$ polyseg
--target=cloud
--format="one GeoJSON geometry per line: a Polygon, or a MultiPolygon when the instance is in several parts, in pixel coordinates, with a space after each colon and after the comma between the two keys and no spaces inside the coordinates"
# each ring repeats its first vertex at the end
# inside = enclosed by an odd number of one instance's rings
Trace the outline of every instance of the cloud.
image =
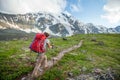
{"type": "Polygon", "coordinates": [[[108,0],[107,4],[105,5],[104,5],[103,9],[104,9],[106,13],[100,17],[102,17],[102,18],[106,19],[112,24],[120,23],[120,0],[108,0]]]}
{"type": "Polygon", "coordinates": [[[22,14],[30,12],[37,12],[42,11],[55,13],[59,13],[63,11],[64,11],[64,10],[66,6],[66,0],[0,0],[0,12],[3,12],[13,14],[18,14],[22,13],[22,14]]]}
{"type": "Polygon", "coordinates": [[[77,5],[73,4],[72,5],[71,3],[70,8],[72,12],[76,11],[74,12],[79,12],[79,7],[77,5]]]}
{"type": "Polygon", "coordinates": [[[80,0],[79,0],[77,1],[75,2],[77,3],[70,3],[70,8],[71,12],[79,12],[83,9],[82,8],[80,4],[80,0]]]}

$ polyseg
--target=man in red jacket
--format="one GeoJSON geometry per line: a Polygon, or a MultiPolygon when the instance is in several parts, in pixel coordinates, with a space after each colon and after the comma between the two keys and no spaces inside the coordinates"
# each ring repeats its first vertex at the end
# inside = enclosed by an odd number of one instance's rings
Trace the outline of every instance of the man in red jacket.
{"type": "Polygon", "coordinates": [[[33,41],[30,47],[31,50],[38,53],[37,61],[34,69],[32,75],[32,77],[37,77],[38,71],[38,70],[42,70],[39,68],[43,66],[44,69],[48,67],[47,64],[47,56],[45,54],[46,50],[46,46],[48,46],[48,48],[52,48],[52,46],[50,44],[49,38],[48,40],[49,34],[46,32],[42,33],[37,33],[34,40],[33,41]]]}

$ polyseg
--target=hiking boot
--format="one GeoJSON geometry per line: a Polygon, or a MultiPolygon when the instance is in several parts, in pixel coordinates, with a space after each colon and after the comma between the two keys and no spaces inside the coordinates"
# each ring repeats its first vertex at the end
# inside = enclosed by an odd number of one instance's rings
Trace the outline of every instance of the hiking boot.
{"type": "Polygon", "coordinates": [[[43,71],[43,68],[41,68],[37,69],[41,72],[43,71]]]}

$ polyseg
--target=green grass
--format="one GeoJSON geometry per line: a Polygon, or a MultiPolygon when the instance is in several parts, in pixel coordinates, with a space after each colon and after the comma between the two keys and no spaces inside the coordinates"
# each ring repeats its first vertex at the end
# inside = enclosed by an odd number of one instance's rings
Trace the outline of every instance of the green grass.
{"type": "MultiPolygon", "coordinates": [[[[67,37],[68,40],[66,41],[61,38],[51,38],[50,41],[55,45],[55,49],[48,50],[46,54],[48,58],[48,60],[52,58],[50,57],[56,56],[61,50],[66,49],[74,45],[79,43],[80,40],[84,40],[83,43],[83,45],[79,48],[66,54],[65,55],[54,67],[49,70],[47,70],[43,76],[38,78],[38,80],[65,80],[66,77],[68,77],[67,74],[68,72],[72,72],[74,76],[78,75],[82,73],[87,73],[91,72],[94,68],[97,68],[106,69],[110,67],[114,69],[119,75],[120,69],[120,34],[77,34],[77,35],[69,37],[67,37]],[[90,41],[93,39],[95,39],[95,41],[90,41]],[[84,70],[84,71],[81,70],[85,69],[84,70]]],[[[35,63],[35,61],[37,54],[33,52],[31,54],[28,48],[32,40],[32,39],[24,41],[24,40],[5,41],[1,41],[0,44],[0,71],[1,71],[0,75],[0,79],[3,80],[14,80],[20,76],[25,74],[28,73],[33,70],[33,65],[31,64],[35,63]]]]}

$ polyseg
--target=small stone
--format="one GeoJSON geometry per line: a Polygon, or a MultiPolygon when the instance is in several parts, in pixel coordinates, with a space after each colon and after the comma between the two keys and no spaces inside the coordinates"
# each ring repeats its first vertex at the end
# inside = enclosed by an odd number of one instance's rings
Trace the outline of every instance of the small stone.
{"type": "Polygon", "coordinates": [[[73,73],[69,72],[68,71],[68,76],[71,77],[73,77],[73,73]]]}
{"type": "Polygon", "coordinates": [[[99,74],[103,71],[102,70],[97,68],[98,69],[94,69],[94,72],[98,74],[99,74]]]}
{"type": "Polygon", "coordinates": [[[105,45],[103,41],[100,41],[96,44],[101,46],[105,45]]]}
{"type": "Polygon", "coordinates": [[[53,59],[54,61],[58,60],[58,58],[54,57],[53,59]]]}
{"type": "Polygon", "coordinates": [[[95,78],[94,77],[91,77],[87,78],[87,80],[95,80],[95,78]]]}
{"type": "Polygon", "coordinates": [[[20,80],[26,80],[26,77],[24,77],[20,80]]]}
{"type": "Polygon", "coordinates": [[[88,69],[84,66],[83,68],[82,66],[82,70],[83,72],[87,70],[88,69]]]}
{"type": "Polygon", "coordinates": [[[71,78],[67,78],[64,80],[76,80],[72,78],[71,78]]]}

